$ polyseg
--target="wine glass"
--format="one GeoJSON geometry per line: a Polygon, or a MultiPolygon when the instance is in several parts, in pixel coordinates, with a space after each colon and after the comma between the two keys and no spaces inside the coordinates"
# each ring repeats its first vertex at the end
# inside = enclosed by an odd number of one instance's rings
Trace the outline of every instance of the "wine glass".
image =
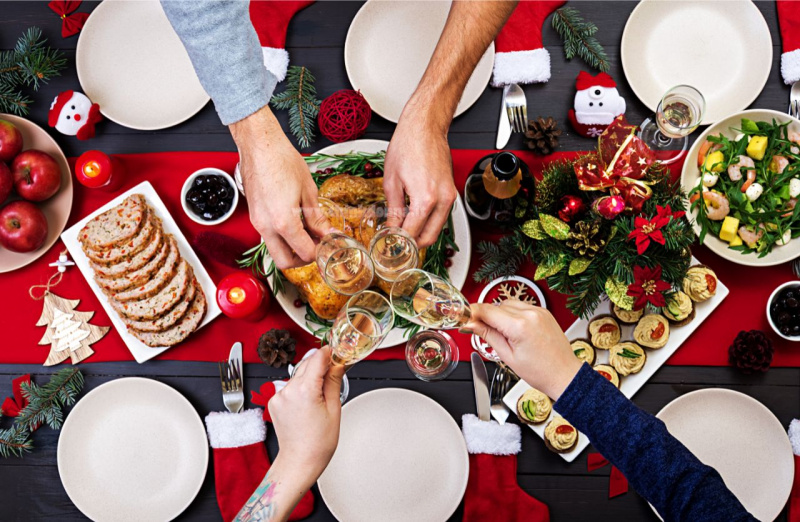
{"type": "Polygon", "coordinates": [[[408,367],[415,376],[424,381],[431,381],[442,380],[451,374],[458,364],[458,347],[454,339],[446,333],[432,330],[425,330],[416,334],[407,342],[405,356],[408,367]]]}
{"type": "Polygon", "coordinates": [[[658,159],[662,164],[670,164],[681,158],[688,148],[688,137],[699,125],[702,121],[705,108],[705,99],[700,91],[690,85],[678,85],[668,90],[664,95],[658,105],[655,116],[647,119],[641,124],[638,135],[648,146],[651,150],[659,152],[658,159]],[[667,156],[663,151],[674,151],[680,148],[674,156],[667,156]]]}
{"type": "MultiPolygon", "coordinates": [[[[357,241],[342,232],[336,231],[325,235],[317,246],[316,259],[319,271],[326,282],[334,291],[346,295],[354,295],[368,288],[372,283],[374,275],[374,266],[366,249],[357,241]]],[[[340,230],[344,228],[345,219],[341,210],[336,204],[325,198],[319,198],[319,206],[329,219],[332,225],[340,230]]]]}
{"type": "Polygon", "coordinates": [[[420,269],[412,269],[404,271],[394,282],[390,292],[391,304],[397,314],[412,322],[427,327],[437,329],[446,329],[460,327],[467,323],[471,317],[471,312],[469,304],[465,297],[451,283],[440,277],[420,269]]]}
{"type": "Polygon", "coordinates": [[[387,225],[388,217],[388,208],[385,202],[379,202],[369,207],[362,218],[359,228],[361,240],[365,243],[369,242],[368,252],[373,262],[375,273],[382,279],[392,283],[401,273],[408,269],[417,267],[419,260],[419,252],[416,242],[406,231],[399,227],[387,225]]]}

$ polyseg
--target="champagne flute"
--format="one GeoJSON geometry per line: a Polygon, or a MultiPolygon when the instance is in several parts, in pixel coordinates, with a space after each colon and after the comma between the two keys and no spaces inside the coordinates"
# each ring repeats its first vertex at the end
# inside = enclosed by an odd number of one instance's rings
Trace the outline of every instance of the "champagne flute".
{"type": "Polygon", "coordinates": [[[375,273],[382,279],[388,282],[393,282],[403,272],[408,269],[417,267],[419,260],[419,250],[415,241],[406,231],[399,227],[387,226],[388,214],[388,208],[385,202],[379,202],[369,207],[362,218],[359,229],[361,238],[364,243],[370,242],[368,251],[374,265],[375,273]]]}
{"type": "Polygon", "coordinates": [[[668,90],[664,95],[658,105],[655,116],[647,119],[641,124],[638,135],[648,146],[651,150],[659,152],[658,159],[663,164],[673,163],[683,156],[688,146],[688,136],[701,124],[705,108],[705,99],[700,91],[690,85],[678,85],[668,90]],[[678,149],[677,153],[668,157],[663,151],[674,151],[678,149]]]}
{"type": "MultiPolygon", "coordinates": [[[[316,262],[321,275],[326,282],[334,291],[346,295],[354,295],[368,288],[372,283],[374,275],[374,266],[366,249],[358,242],[342,232],[336,231],[325,235],[317,246],[316,255],[316,262]]],[[[343,229],[345,220],[341,210],[336,204],[325,198],[319,198],[319,206],[335,227],[339,223],[339,230],[343,229]]]]}
{"type": "Polygon", "coordinates": [[[469,304],[465,297],[451,283],[440,277],[420,269],[411,269],[405,271],[394,281],[390,293],[391,304],[397,314],[416,324],[435,329],[447,329],[461,327],[471,319],[471,312],[469,304]]]}

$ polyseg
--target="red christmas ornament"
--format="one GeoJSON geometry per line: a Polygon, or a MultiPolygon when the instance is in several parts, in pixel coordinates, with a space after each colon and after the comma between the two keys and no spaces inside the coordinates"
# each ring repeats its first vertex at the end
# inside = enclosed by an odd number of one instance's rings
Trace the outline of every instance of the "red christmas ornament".
{"type": "Polygon", "coordinates": [[[558,211],[558,215],[561,220],[565,222],[569,222],[573,219],[578,218],[586,209],[584,201],[579,197],[571,195],[566,195],[561,200],[563,207],[558,211]]]}
{"type": "Polygon", "coordinates": [[[320,133],[335,144],[356,139],[363,136],[370,122],[372,113],[371,108],[360,92],[352,90],[340,90],[327,97],[321,104],[318,119],[320,133]]]}
{"type": "Polygon", "coordinates": [[[621,213],[622,213],[625,208],[625,200],[621,196],[615,195],[610,196],[605,196],[598,199],[594,202],[593,207],[594,210],[605,219],[611,220],[621,213]]]}

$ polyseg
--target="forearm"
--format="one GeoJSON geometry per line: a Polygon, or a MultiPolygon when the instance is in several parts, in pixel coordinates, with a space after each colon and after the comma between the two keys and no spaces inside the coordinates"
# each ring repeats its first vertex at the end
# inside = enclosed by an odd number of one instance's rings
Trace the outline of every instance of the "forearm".
{"type": "Polygon", "coordinates": [[[622,471],[636,491],[652,504],[666,520],[717,520],[734,521],[755,520],[727,488],[716,470],[703,464],[681,443],[668,432],[663,422],[637,407],[612,385],[585,364],[553,407],[589,439],[597,450],[622,471]]]}
{"type": "Polygon", "coordinates": [[[276,522],[287,520],[293,509],[314,481],[306,477],[297,475],[291,467],[282,462],[279,455],[258,487],[247,501],[234,520],[238,522],[244,522],[254,520],[276,522]]]}
{"type": "Polygon", "coordinates": [[[518,0],[500,0],[476,1],[454,0],[445,27],[423,77],[403,112],[405,117],[412,113],[415,117],[424,118],[427,123],[446,133],[464,89],[473,71],[484,53],[516,6],[518,0]]]}
{"type": "Polygon", "coordinates": [[[161,0],[162,6],[171,24],[185,46],[201,84],[212,99],[223,124],[228,125],[249,116],[268,103],[277,82],[276,77],[265,69],[259,42],[249,16],[249,2],[240,0],[161,0]]]}

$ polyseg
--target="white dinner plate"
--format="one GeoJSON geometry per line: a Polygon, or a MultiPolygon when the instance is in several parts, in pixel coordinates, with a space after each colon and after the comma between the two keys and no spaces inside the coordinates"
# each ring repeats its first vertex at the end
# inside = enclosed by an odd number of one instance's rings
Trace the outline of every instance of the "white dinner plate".
{"type": "Polygon", "coordinates": [[[126,326],[109,302],[108,298],[96,282],[90,262],[82,250],[78,235],[81,229],[94,217],[119,204],[131,194],[141,194],[162,221],[163,231],[174,236],[181,255],[193,269],[194,275],[206,296],[207,311],[197,331],[222,313],[216,299],[216,286],[154,188],[149,182],[145,181],[118,196],[85,217],[61,234],[61,238],[71,255],[76,265],[108,315],[113,325],[137,362],[142,363],[159,355],[171,347],[149,347],[129,333],[126,326]]]}
{"type": "Polygon", "coordinates": [[[748,107],[761,92],[769,76],[773,52],[771,34],[763,16],[752,0],[643,0],[633,9],[624,29],[621,42],[621,57],[625,76],[635,94],[651,111],[655,111],[659,102],[667,90],[679,84],[688,84],[700,90],[706,101],[706,110],[702,124],[709,124],[748,107]]]}
{"type": "MultiPolygon", "coordinates": [[[[460,290],[465,283],[469,273],[469,267],[471,259],[471,237],[468,218],[463,203],[459,196],[452,214],[454,239],[459,249],[451,259],[453,265],[449,268],[450,282],[460,290]]],[[[307,332],[313,335],[313,331],[306,322],[306,306],[297,307],[293,304],[299,297],[299,293],[295,287],[287,282],[284,292],[276,295],[276,299],[287,315],[297,324],[307,332]]],[[[322,149],[317,153],[333,155],[348,153],[354,151],[371,153],[387,150],[389,142],[383,140],[363,139],[337,144],[322,149]]],[[[406,341],[405,329],[393,329],[378,348],[386,348],[398,345],[406,341]]],[[[267,256],[265,263],[265,269],[272,260],[267,256]]],[[[315,164],[310,164],[310,170],[315,171],[315,164]]],[[[272,280],[268,277],[268,283],[272,289],[272,280]]]]}
{"type": "MultiPolygon", "coordinates": [[[[351,86],[362,93],[373,111],[389,121],[397,122],[406,103],[410,98],[423,75],[445,25],[450,6],[450,1],[435,0],[419,1],[369,0],[358,12],[351,23],[345,42],[344,56],[347,73],[351,86]]],[[[493,42],[482,57],[468,81],[454,115],[460,115],[475,103],[488,85],[492,72],[495,51],[493,42]]]]}
{"type": "Polygon", "coordinates": [[[186,120],[201,110],[209,100],[196,75],[186,50],[170,24],[158,0],[105,0],[96,7],[81,31],[76,50],[76,66],[81,88],[92,101],[99,104],[101,113],[110,120],[126,127],[142,130],[157,130],[174,126],[186,120]]]}
{"type": "MultiPolygon", "coordinates": [[[[629,400],[640,389],[721,303],[729,293],[729,289],[719,280],[716,292],[712,298],[702,303],[695,303],[695,319],[683,326],[670,325],[670,335],[666,345],[659,349],[644,348],[646,353],[646,362],[640,372],[626,376],[620,376],[620,390],[629,400]]],[[[513,413],[517,411],[516,407],[519,397],[531,387],[521,379],[506,395],[502,400],[513,413]]],[[[588,331],[589,320],[579,319],[564,333],[570,341],[589,338],[588,331]]],[[[590,443],[589,439],[581,433],[574,448],[567,452],[558,454],[568,462],[572,462],[590,443]]],[[[559,414],[554,408],[551,417],[538,425],[527,425],[530,429],[544,439],[544,429],[553,417],[559,414]]],[[[635,325],[630,325],[619,322],[623,341],[632,339],[635,325]]],[[[608,364],[609,350],[595,349],[596,358],[594,364],[608,364]]],[[[610,302],[604,299],[595,311],[593,317],[610,314],[610,302]]],[[[697,259],[692,257],[692,265],[700,264],[697,259]]]]}
{"type": "Polygon", "coordinates": [[[747,395],[727,389],[709,388],[688,393],[670,402],[657,415],[666,425],[670,433],[680,441],[704,463],[716,469],[722,477],[726,485],[756,519],[765,521],[777,519],[789,497],[794,477],[794,458],[792,448],[785,429],[772,412],[761,403],[747,395]]]}
{"type": "Polygon", "coordinates": [[[422,394],[405,389],[387,388],[366,393],[345,404],[342,410],[341,428],[337,450],[318,483],[321,496],[331,513],[341,522],[440,522],[448,519],[459,505],[466,489],[469,472],[469,460],[465,442],[459,426],[442,406],[422,394]]]}
{"type": "Polygon", "coordinates": [[[151,379],[129,377],[110,381],[95,388],[78,401],[64,422],[58,441],[57,461],[60,478],[69,498],[82,513],[94,521],[128,521],[135,522],[171,520],[183,512],[195,498],[203,483],[208,465],[208,444],[204,426],[198,414],[186,398],[170,386],[151,379]]]}
{"type": "MultiPolygon", "coordinates": [[[[699,149],[710,135],[717,136],[721,134],[729,138],[733,138],[739,133],[736,129],[740,128],[742,118],[746,118],[756,122],[761,121],[766,121],[771,123],[773,119],[779,122],[791,122],[788,130],[800,132],[800,121],[782,112],[766,109],[753,109],[733,114],[710,126],[699,136],[690,149],[682,170],[681,181],[682,189],[687,193],[695,187],[700,176],[697,160],[699,149]]],[[[788,262],[800,256],[800,239],[794,239],[784,246],[775,246],[770,253],[763,257],[759,257],[756,253],[744,254],[729,248],[728,243],[709,233],[704,239],[704,245],[721,257],[734,263],[749,266],[772,266],[788,262]]],[[[699,237],[702,227],[695,221],[696,211],[689,211],[695,232],[699,237]]]]}

